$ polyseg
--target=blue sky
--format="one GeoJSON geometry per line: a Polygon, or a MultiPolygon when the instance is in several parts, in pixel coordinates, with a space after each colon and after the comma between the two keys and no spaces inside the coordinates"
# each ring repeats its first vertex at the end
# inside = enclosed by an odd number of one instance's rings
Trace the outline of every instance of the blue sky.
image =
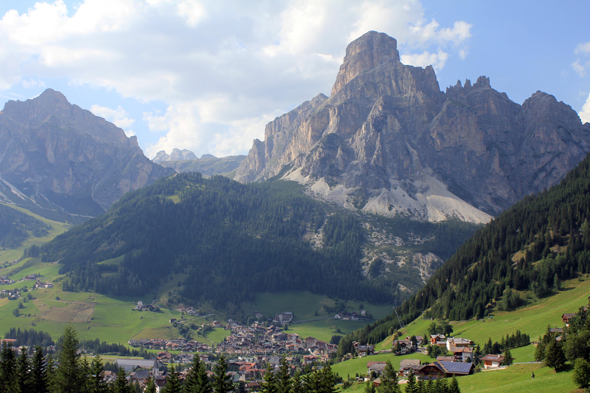
{"type": "Polygon", "coordinates": [[[254,138],[264,139],[264,127],[267,122],[320,93],[329,94],[348,43],[370,29],[384,32],[397,39],[402,62],[419,66],[434,65],[441,90],[461,79],[475,81],[480,74],[490,77],[492,86],[520,104],[538,90],[550,93],[576,110],[584,121],[590,121],[590,28],[586,20],[590,12],[590,1],[541,1],[319,0],[291,1],[269,0],[228,1],[172,0],[63,0],[53,1],[1,0],[0,12],[0,101],[30,99],[49,87],[64,93],[70,102],[114,122],[128,133],[136,135],[144,152],[151,157],[164,148],[169,154],[173,147],[190,149],[198,155],[209,153],[219,156],[247,153],[254,138]]]}

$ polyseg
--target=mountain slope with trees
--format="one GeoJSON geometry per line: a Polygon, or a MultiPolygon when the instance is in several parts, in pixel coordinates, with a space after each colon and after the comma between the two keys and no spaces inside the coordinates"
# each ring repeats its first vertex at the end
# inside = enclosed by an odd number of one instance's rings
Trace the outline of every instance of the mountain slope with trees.
{"type": "Polygon", "coordinates": [[[211,301],[217,307],[236,305],[260,292],[277,292],[291,290],[304,290],[344,299],[360,299],[376,303],[391,302],[398,294],[397,282],[370,281],[363,276],[359,264],[364,236],[359,220],[353,216],[330,212],[325,205],[290,189],[290,183],[282,182],[244,185],[220,176],[205,180],[199,173],[184,173],[168,179],[161,179],[153,185],[126,195],[105,214],[74,228],[38,249],[27,251],[29,256],[41,256],[44,261],[58,261],[62,264],[61,273],[68,273],[63,285],[66,290],[90,289],[103,293],[122,295],[138,295],[150,293],[166,282],[173,273],[181,276],[176,294],[192,301],[211,301]],[[305,238],[321,230],[322,238],[313,244],[305,238]]]}
{"type": "MultiPolygon", "coordinates": [[[[526,197],[481,229],[454,254],[428,281],[425,286],[396,309],[402,322],[408,323],[423,314],[427,317],[455,320],[485,317],[494,307],[510,310],[520,306],[525,300],[522,295],[525,290],[539,298],[548,296],[561,287],[561,281],[576,277],[578,273],[589,273],[590,267],[590,156],[588,156],[557,185],[537,195],[526,197]]],[[[354,337],[362,341],[379,342],[388,335],[390,328],[397,326],[397,318],[392,315],[355,333],[354,337]]]]}

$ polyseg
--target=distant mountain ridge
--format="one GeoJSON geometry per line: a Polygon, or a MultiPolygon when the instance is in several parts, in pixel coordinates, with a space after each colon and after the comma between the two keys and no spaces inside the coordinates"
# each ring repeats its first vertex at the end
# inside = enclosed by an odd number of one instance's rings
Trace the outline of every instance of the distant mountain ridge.
{"type": "Polygon", "coordinates": [[[310,194],[351,209],[391,216],[403,216],[434,222],[454,218],[467,222],[484,223],[523,197],[554,185],[590,151],[590,124],[583,125],[571,107],[542,92],[535,93],[521,105],[514,103],[504,94],[492,89],[488,78],[481,76],[473,86],[469,80],[441,92],[433,69],[408,66],[401,63],[396,40],[382,33],[369,32],[350,44],[329,98],[321,94],[266,125],[264,142],[255,140],[246,160],[239,167],[235,179],[246,183],[276,176],[306,184],[310,194]]]}
{"type": "Polygon", "coordinates": [[[123,130],[90,112],[68,102],[64,95],[50,88],[37,97],[26,101],[8,101],[0,115],[0,174],[0,201],[18,205],[48,218],[78,222],[101,213],[107,209],[125,193],[152,183],[158,178],[174,174],[173,170],[152,163],[143,153],[139,147],[135,136],[128,138],[123,130]]]}
{"type": "Polygon", "coordinates": [[[210,177],[216,175],[224,175],[231,178],[233,177],[233,171],[235,171],[246,157],[242,155],[223,157],[219,158],[209,154],[204,154],[199,158],[191,151],[185,149],[181,150],[175,147],[170,155],[163,151],[158,152],[152,161],[168,168],[173,168],[177,173],[188,172],[199,172],[205,176],[210,177]]]}

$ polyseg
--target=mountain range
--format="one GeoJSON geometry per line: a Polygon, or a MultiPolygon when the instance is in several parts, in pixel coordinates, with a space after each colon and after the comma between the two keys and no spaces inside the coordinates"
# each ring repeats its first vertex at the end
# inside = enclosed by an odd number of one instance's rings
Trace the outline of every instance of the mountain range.
{"type": "Polygon", "coordinates": [[[488,78],[481,76],[473,85],[469,80],[441,91],[433,67],[413,67],[401,63],[396,40],[384,34],[371,31],[350,43],[329,97],[321,94],[266,125],[264,142],[255,140],[246,160],[238,168],[235,179],[244,182],[265,180],[276,176],[306,184],[309,194],[350,209],[392,217],[404,216],[419,220],[436,222],[452,218],[475,223],[485,223],[526,195],[538,192],[555,184],[590,152],[590,124],[582,124],[575,110],[546,93],[536,92],[521,105],[510,100],[507,95],[493,89],[488,78]]]}
{"type": "Polygon", "coordinates": [[[242,155],[223,157],[219,158],[209,154],[204,154],[199,158],[191,151],[185,149],[181,150],[175,147],[170,155],[166,154],[165,151],[159,151],[154,158],[153,162],[165,167],[174,169],[177,173],[188,172],[199,172],[203,175],[208,177],[216,175],[223,175],[232,178],[235,174],[235,172],[241,163],[246,157],[242,155]]]}
{"type": "Polygon", "coordinates": [[[152,163],[139,148],[136,136],[127,137],[123,130],[90,112],[68,102],[64,94],[48,89],[38,97],[25,101],[7,101],[0,115],[0,201],[26,208],[42,216],[56,220],[76,223],[103,213],[126,192],[140,188],[152,183],[158,178],[173,174],[174,170],[152,163]]]}

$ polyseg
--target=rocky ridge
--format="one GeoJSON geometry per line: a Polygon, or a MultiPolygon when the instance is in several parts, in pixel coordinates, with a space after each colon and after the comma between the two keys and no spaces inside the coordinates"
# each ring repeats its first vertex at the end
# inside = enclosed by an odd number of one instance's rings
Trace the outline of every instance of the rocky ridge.
{"type": "Polygon", "coordinates": [[[264,142],[257,140],[236,173],[235,179],[243,182],[258,181],[276,176],[306,184],[310,194],[352,210],[374,213],[390,217],[408,217],[423,221],[438,222],[453,218],[466,222],[484,223],[526,195],[543,190],[556,183],[590,151],[590,124],[582,124],[576,112],[547,93],[537,92],[520,105],[511,101],[506,94],[493,89],[487,77],[480,77],[473,85],[469,80],[441,91],[432,67],[421,68],[401,64],[396,40],[382,33],[370,32],[350,43],[330,96],[321,94],[266,125],[264,142]]]}
{"type": "Polygon", "coordinates": [[[68,102],[64,94],[48,89],[38,97],[25,101],[8,101],[0,115],[0,200],[5,203],[16,204],[49,218],[78,222],[104,212],[125,193],[152,183],[160,177],[174,174],[172,170],[153,163],[145,156],[139,147],[135,136],[128,138],[123,130],[90,112],[68,102]]]}
{"type": "Polygon", "coordinates": [[[199,158],[191,151],[185,149],[181,150],[175,147],[169,156],[165,151],[159,151],[153,161],[165,167],[174,169],[177,173],[188,172],[200,172],[203,176],[208,177],[216,175],[223,175],[232,178],[235,172],[246,156],[240,155],[223,157],[219,158],[209,154],[204,154],[199,158]]]}

